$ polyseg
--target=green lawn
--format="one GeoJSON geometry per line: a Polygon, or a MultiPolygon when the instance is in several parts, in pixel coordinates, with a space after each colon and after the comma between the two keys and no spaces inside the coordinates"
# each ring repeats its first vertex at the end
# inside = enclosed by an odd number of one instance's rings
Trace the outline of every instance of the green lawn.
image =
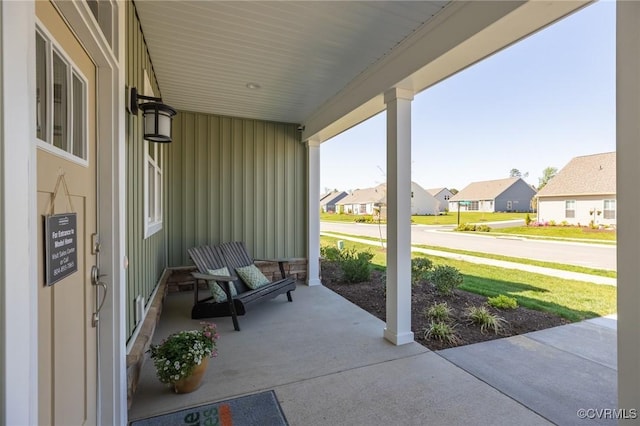
{"type": "Polygon", "coordinates": [[[531,237],[555,238],[583,240],[587,239],[605,242],[615,242],[617,234],[615,230],[592,230],[588,228],[569,226],[565,227],[559,226],[529,227],[525,226],[518,227],[495,229],[491,231],[491,234],[520,235],[531,237]]]}
{"type": "MultiPolygon", "coordinates": [[[[525,219],[526,213],[494,213],[472,212],[460,212],[460,223],[476,223],[502,221],[516,219],[525,219]]],[[[414,224],[433,225],[456,225],[458,222],[457,212],[450,212],[445,215],[433,216],[412,216],[412,221],[414,224]]],[[[322,221],[354,222],[359,218],[371,218],[371,215],[361,215],[339,214],[321,213],[320,219],[322,221]]]]}
{"type": "MultiPolygon", "coordinates": [[[[600,285],[572,280],[568,280],[522,271],[516,271],[488,265],[475,264],[457,260],[428,256],[436,264],[444,264],[457,267],[464,276],[464,282],[460,289],[487,296],[493,296],[503,294],[516,298],[519,304],[526,307],[556,314],[572,321],[576,321],[609,314],[616,312],[616,290],[615,286],[600,285]]],[[[344,240],[345,247],[371,251],[374,255],[372,262],[377,268],[386,268],[386,253],[379,247],[344,240]]],[[[321,245],[335,245],[338,239],[321,236],[321,245]]]]}

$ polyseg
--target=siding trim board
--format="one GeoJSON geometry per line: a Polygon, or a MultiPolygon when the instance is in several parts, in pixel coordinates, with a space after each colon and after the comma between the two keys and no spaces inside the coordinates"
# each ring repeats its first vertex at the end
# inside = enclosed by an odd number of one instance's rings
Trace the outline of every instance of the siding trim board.
{"type": "MultiPolygon", "coordinates": [[[[142,295],[147,305],[166,265],[166,250],[165,235],[168,224],[167,207],[168,158],[166,148],[164,148],[163,181],[164,194],[163,209],[163,229],[148,238],[144,239],[144,176],[146,172],[144,152],[144,142],[142,132],[142,115],[135,116],[128,114],[126,122],[126,215],[127,255],[129,263],[126,273],[126,332],[129,340],[136,327],[134,315],[136,296],[142,295]]],[[[135,87],[139,89],[144,87],[145,69],[148,74],[155,93],[160,92],[133,2],[126,2],[127,27],[126,44],[126,64],[125,79],[127,87],[135,87]]]]}

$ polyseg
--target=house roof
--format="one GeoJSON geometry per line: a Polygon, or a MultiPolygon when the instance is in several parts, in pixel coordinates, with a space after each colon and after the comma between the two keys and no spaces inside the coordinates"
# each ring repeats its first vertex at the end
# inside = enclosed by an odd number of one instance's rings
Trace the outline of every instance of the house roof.
{"type": "Polygon", "coordinates": [[[453,196],[449,201],[487,200],[493,200],[517,182],[523,179],[516,177],[512,178],[507,178],[503,179],[473,182],[453,196]]]}
{"type": "Polygon", "coordinates": [[[344,205],[355,204],[384,203],[386,200],[386,184],[381,184],[377,186],[372,188],[359,189],[355,190],[346,197],[340,200],[337,204],[344,205]]]}
{"type": "Polygon", "coordinates": [[[585,0],[570,2],[460,2],[445,0],[421,1],[345,1],[339,2],[305,1],[270,2],[262,1],[164,1],[136,0],[134,4],[151,58],[163,101],[179,110],[298,124],[302,125],[302,140],[324,141],[384,110],[384,94],[391,88],[402,88],[416,94],[590,3],[585,0]]]}
{"type": "MultiPolygon", "coordinates": [[[[357,204],[379,203],[386,204],[386,183],[382,183],[375,187],[355,190],[350,194],[336,203],[340,205],[357,204]]],[[[422,191],[429,196],[433,197],[431,194],[415,182],[411,182],[411,191],[422,191]]]]}
{"type": "Polygon", "coordinates": [[[604,153],[575,157],[550,180],[537,194],[538,197],[561,196],[596,195],[603,194],[616,194],[616,152],[604,153]]]}
{"type": "Polygon", "coordinates": [[[436,195],[445,190],[448,190],[448,188],[440,187],[442,188],[438,188],[426,189],[426,191],[430,194],[435,197],[436,195]]]}
{"type": "Polygon", "coordinates": [[[338,201],[344,198],[348,195],[345,191],[332,191],[328,193],[321,197],[320,202],[320,207],[324,206],[328,204],[334,204],[338,201]]]}

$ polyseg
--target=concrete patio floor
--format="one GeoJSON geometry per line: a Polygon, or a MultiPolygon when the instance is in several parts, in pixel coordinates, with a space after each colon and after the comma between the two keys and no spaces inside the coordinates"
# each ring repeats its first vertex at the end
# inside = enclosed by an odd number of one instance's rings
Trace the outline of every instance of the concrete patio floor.
{"type": "MultiPolygon", "coordinates": [[[[177,395],[157,380],[151,360],[145,363],[129,414],[130,421],[265,390],[274,390],[290,425],[545,425],[616,424],[612,419],[580,419],[577,410],[616,409],[616,321],[602,318],[494,341],[434,352],[416,343],[396,347],[382,338],[383,322],[323,286],[298,285],[291,304],[282,296],[265,303],[239,318],[242,331],[234,331],[230,318],[213,318],[221,337],[218,342],[219,356],[211,361],[201,387],[193,393],[177,395]]],[[[175,331],[198,328],[199,321],[190,319],[192,293],[168,294],[154,342],[175,331]]]]}

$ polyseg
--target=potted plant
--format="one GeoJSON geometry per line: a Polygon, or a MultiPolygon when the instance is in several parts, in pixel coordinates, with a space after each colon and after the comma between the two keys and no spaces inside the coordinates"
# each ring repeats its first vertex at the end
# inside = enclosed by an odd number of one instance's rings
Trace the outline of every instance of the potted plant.
{"type": "Polygon", "coordinates": [[[186,393],[195,390],[198,386],[202,377],[205,373],[209,358],[217,356],[216,341],[219,337],[215,323],[201,322],[201,329],[182,331],[172,334],[157,345],[151,345],[149,350],[151,359],[153,359],[157,376],[162,383],[172,385],[176,393],[186,393]]]}

